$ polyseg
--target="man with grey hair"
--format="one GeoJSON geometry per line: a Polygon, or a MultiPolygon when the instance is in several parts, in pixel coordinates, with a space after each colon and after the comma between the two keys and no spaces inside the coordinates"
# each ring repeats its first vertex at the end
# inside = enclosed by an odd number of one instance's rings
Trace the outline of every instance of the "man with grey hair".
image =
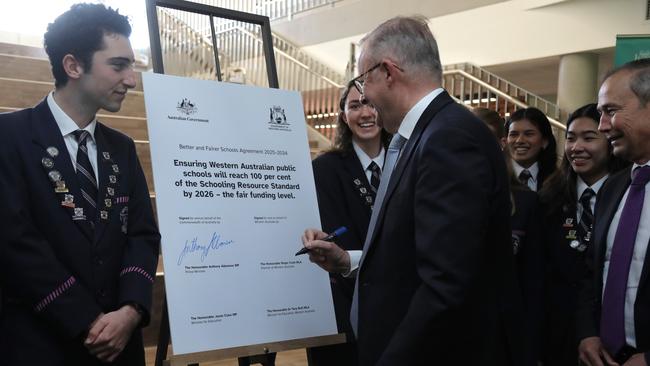
{"type": "Polygon", "coordinates": [[[650,103],[650,58],[627,63],[608,73],[599,91],[598,108],[601,112],[599,130],[606,135],[612,146],[614,155],[634,163],[631,168],[624,170],[609,178],[599,194],[601,198],[596,207],[592,250],[588,263],[589,272],[580,292],[578,317],[579,355],[581,362],[590,366],[614,365],[637,366],[646,366],[650,364],[650,283],[647,278],[650,273],[650,253],[647,249],[650,241],[650,103]]]}
{"type": "Polygon", "coordinates": [[[511,243],[509,190],[505,163],[500,148],[488,128],[469,111],[455,102],[441,87],[442,74],[437,45],[425,19],[414,17],[398,17],[386,21],[362,40],[359,68],[362,72],[355,80],[364,97],[377,108],[385,129],[394,134],[386,159],[378,192],[362,254],[344,251],[334,244],[323,240],[325,233],[311,229],[304,232],[303,243],[310,251],[310,259],[326,270],[355,275],[358,281],[350,318],[357,337],[361,365],[521,365],[518,327],[521,308],[518,296],[511,243]]]}

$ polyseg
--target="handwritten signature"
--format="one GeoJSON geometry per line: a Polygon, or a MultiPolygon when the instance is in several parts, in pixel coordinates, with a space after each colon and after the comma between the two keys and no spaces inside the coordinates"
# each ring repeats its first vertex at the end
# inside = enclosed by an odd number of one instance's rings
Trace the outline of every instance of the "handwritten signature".
{"type": "Polygon", "coordinates": [[[178,258],[177,265],[181,265],[186,255],[197,252],[201,252],[201,262],[205,261],[204,260],[212,250],[216,250],[222,247],[227,246],[235,242],[232,240],[227,240],[221,241],[221,235],[215,232],[214,232],[210,241],[207,245],[200,244],[198,241],[198,237],[194,237],[191,241],[187,240],[186,239],[184,247],[178,258]]]}

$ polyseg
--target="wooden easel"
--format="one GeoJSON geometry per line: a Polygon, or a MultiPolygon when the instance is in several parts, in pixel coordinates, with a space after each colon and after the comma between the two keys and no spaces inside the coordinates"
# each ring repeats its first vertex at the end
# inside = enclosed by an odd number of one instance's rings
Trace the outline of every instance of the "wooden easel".
{"type": "MultiPolygon", "coordinates": [[[[314,347],[345,343],[346,339],[345,334],[306,338],[264,344],[260,344],[196,353],[178,355],[167,357],[170,336],[169,315],[166,297],[163,297],[161,320],[155,360],[155,366],[197,366],[202,362],[207,362],[231,358],[238,358],[239,366],[248,366],[259,363],[265,366],[275,366],[276,352],[309,347],[314,347]]],[[[278,89],[279,85],[273,47],[270,22],[268,17],[179,0],[147,0],[146,4],[153,70],[155,73],[164,74],[163,60],[156,8],[161,7],[209,16],[212,35],[216,77],[221,82],[221,73],[217,49],[214,18],[223,18],[231,20],[259,25],[261,29],[269,87],[278,89]]]]}
{"type": "Polygon", "coordinates": [[[287,341],[253,345],[203,352],[172,356],[167,359],[167,350],[170,339],[170,334],[168,312],[166,300],[163,299],[161,323],[156,354],[155,366],[198,366],[203,362],[208,362],[237,357],[239,366],[249,366],[255,364],[260,364],[264,366],[274,366],[277,352],[310,347],[314,347],[345,343],[346,339],[345,334],[339,334],[328,336],[305,338],[287,341]]]}

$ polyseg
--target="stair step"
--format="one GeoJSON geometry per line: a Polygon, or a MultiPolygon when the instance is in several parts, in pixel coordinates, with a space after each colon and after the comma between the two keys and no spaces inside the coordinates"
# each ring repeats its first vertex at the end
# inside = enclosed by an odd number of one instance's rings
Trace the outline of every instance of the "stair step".
{"type": "MultiPolygon", "coordinates": [[[[41,58],[35,57],[11,54],[2,52],[2,48],[0,45],[0,65],[4,65],[0,70],[0,78],[4,78],[51,83],[53,89],[54,78],[52,76],[51,68],[49,60],[41,58]]],[[[142,87],[141,72],[136,72],[136,87],[132,90],[137,91],[143,91],[142,87]]]]}
{"type": "MultiPolygon", "coordinates": [[[[26,108],[37,104],[54,88],[51,83],[4,78],[0,78],[0,107],[19,108],[26,108]]],[[[104,111],[99,112],[104,114],[114,115],[136,117],[145,117],[145,113],[143,93],[136,91],[129,91],[119,113],[112,113],[104,111]]]]}
{"type": "Polygon", "coordinates": [[[150,152],[150,148],[149,144],[144,144],[140,143],[136,145],[136,152],[140,161],[140,163],[144,172],[148,187],[150,192],[155,192],[153,180],[152,168],[150,152]]]}
{"type": "Polygon", "coordinates": [[[28,46],[16,44],[6,43],[0,42],[0,53],[32,57],[41,58],[47,61],[48,57],[44,49],[44,48],[28,46]]]}

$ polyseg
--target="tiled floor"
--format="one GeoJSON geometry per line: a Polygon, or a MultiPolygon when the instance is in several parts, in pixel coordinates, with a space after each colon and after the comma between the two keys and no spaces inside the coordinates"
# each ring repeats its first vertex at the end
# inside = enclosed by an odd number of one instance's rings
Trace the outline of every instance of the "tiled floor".
{"type": "MultiPolygon", "coordinates": [[[[275,364],[277,366],[307,366],[307,361],[305,351],[303,348],[298,350],[287,351],[278,353],[275,364]]],[[[238,366],[238,362],[237,359],[232,359],[226,360],[205,363],[201,363],[200,366],[238,366]]],[[[155,347],[146,348],[146,354],[147,366],[153,366],[155,359],[155,347]]]]}

